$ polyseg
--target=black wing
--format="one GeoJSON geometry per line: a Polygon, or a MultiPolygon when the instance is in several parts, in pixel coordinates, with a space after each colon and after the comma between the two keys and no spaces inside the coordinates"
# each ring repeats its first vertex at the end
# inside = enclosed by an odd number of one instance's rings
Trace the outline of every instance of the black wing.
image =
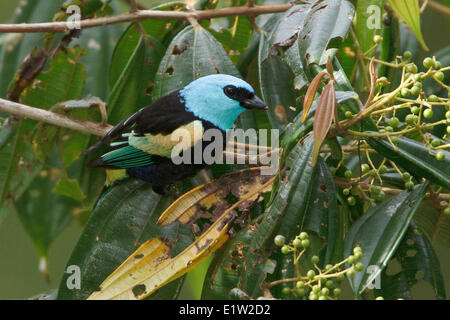
{"type": "Polygon", "coordinates": [[[155,134],[162,134],[166,135],[171,133],[179,127],[197,119],[193,113],[186,111],[183,99],[179,94],[179,89],[159,99],[150,105],[141,109],[126,119],[122,121],[113,128],[99,141],[83,152],[83,156],[115,140],[123,140],[122,134],[133,130],[135,134],[142,135],[146,133],[155,134]]]}

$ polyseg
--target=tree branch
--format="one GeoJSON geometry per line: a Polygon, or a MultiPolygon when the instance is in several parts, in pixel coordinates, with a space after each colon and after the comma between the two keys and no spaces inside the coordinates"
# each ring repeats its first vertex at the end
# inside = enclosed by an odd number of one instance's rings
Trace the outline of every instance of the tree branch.
{"type": "MultiPolygon", "coordinates": [[[[160,19],[183,20],[194,19],[198,21],[206,19],[231,16],[246,16],[250,18],[259,15],[272,13],[283,12],[292,7],[294,3],[289,4],[257,6],[253,7],[244,6],[219,9],[203,10],[190,12],[172,11],[146,10],[138,10],[138,11],[105,17],[81,20],[80,25],[81,29],[120,23],[127,22],[134,22],[149,19],[160,19]]],[[[46,23],[0,24],[0,33],[26,33],[49,32],[65,32],[70,30],[71,23],[65,22],[44,22],[46,23]]]]}
{"type": "Polygon", "coordinates": [[[63,127],[82,132],[82,133],[91,134],[103,137],[112,127],[111,125],[98,123],[90,121],[76,119],[67,116],[42,109],[32,107],[0,98],[0,111],[3,111],[15,116],[41,121],[57,126],[63,127]]]}

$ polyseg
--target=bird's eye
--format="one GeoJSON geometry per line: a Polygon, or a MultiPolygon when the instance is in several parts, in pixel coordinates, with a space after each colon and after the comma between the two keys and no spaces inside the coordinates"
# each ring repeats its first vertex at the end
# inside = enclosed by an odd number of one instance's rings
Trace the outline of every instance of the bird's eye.
{"type": "Polygon", "coordinates": [[[237,91],[236,87],[232,86],[226,86],[224,89],[225,94],[229,97],[233,99],[235,96],[237,91]]]}

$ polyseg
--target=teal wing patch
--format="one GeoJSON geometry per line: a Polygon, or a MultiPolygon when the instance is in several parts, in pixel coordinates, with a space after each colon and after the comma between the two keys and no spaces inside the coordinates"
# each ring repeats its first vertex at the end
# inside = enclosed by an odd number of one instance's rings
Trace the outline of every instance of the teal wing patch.
{"type": "Polygon", "coordinates": [[[128,145],[121,148],[113,150],[105,154],[101,157],[105,164],[111,165],[120,168],[128,168],[141,166],[145,166],[149,165],[153,163],[152,158],[150,154],[141,150],[140,150],[128,145]]]}

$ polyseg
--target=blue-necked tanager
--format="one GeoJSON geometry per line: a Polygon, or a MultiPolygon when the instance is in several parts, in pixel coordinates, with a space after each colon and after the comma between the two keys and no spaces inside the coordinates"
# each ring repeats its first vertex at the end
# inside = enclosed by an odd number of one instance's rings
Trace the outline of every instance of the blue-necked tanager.
{"type": "Polygon", "coordinates": [[[173,140],[171,136],[174,131],[181,128],[193,134],[193,143],[181,152],[186,152],[197,143],[201,143],[203,148],[210,143],[203,140],[203,133],[208,129],[219,129],[223,134],[232,127],[237,117],[244,111],[248,109],[268,109],[265,103],[255,95],[253,88],[246,82],[233,76],[222,74],[215,74],[196,79],[182,89],[172,92],[138,111],[112,128],[99,142],[88,149],[85,154],[105,145],[108,151],[89,164],[95,167],[105,167],[107,171],[107,186],[126,177],[134,177],[145,181],[151,184],[156,192],[162,193],[166,185],[194,174],[206,165],[205,163],[198,164],[188,163],[175,164],[172,160],[172,150],[178,142],[173,140]]]}

